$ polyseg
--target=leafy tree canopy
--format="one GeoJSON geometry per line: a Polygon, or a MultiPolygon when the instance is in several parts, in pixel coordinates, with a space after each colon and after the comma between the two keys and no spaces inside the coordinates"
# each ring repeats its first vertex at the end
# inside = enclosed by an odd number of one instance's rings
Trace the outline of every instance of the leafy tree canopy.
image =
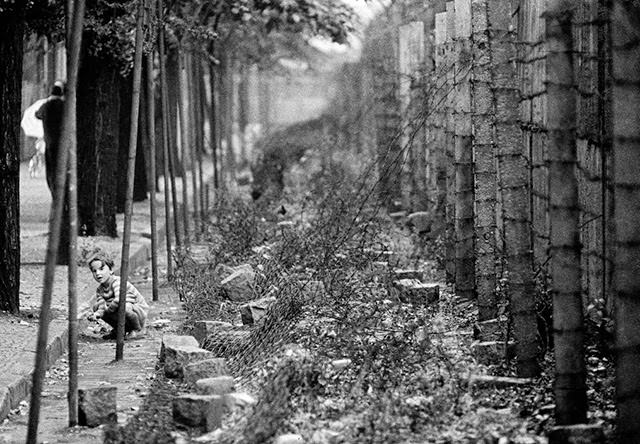
{"type": "MultiPolygon", "coordinates": [[[[274,53],[276,46],[293,34],[304,41],[313,36],[323,36],[340,43],[345,42],[349,33],[353,30],[354,12],[340,0],[180,0],[167,3],[163,1],[165,30],[170,45],[187,45],[191,48],[206,52],[211,51],[211,43],[216,41],[235,54],[256,61],[262,60],[267,56],[274,53]]],[[[85,41],[91,54],[109,59],[120,65],[123,71],[130,69],[133,58],[135,15],[138,0],[87,0],[85,24],[85,41]]],[[[64,0],[29,0],[27,19],[31,30],[56,41],[64,37],[64,0]]],[[[156,34],[150,31],[147,35],[147,49],[156,34]]],[[[157,21],[152,23],[152,30],[158,25],[157,21]]]]}

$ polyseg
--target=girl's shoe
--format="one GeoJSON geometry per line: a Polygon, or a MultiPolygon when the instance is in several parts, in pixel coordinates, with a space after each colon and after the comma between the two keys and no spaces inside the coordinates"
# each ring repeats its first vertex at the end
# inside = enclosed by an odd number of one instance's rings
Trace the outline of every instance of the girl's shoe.
{"type": "Polygon", "coordinates": [[[143,331],[141,330],[133,330],[129,332],[128,332],[126,336],[126,339],[134,339],[143,337],[143,331]]]}

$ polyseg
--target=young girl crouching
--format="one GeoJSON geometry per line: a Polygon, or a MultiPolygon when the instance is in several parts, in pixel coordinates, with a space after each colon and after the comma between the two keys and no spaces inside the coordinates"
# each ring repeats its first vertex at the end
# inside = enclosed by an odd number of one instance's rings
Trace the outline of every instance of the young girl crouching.
{"type": "MultiPolygon", "coordinates": [[[[96,290],[96,298],[92,308],[93,312],[88,319],[102,319],[114,329],[102,339],[116,339],[120,286],[121,278],[114,275],[113,269],[114,263],[105,253],[99,253],[91,257],[88,264],[94,278],[99,284],[96,290]]],[[[131,283],[127,281],[126,296],[125,332],[129,339],[133,339],[142,333],[145,323],[149,306],[142,295],[131,283]]]]}

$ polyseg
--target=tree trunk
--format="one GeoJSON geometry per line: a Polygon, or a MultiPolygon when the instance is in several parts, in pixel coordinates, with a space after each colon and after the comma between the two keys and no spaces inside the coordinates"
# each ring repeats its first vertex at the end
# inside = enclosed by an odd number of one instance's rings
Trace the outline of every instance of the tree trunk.
{"type": "Polygon", "coordinates": [[[193,227],[196,240],[199,240],[200,222],[200,210],[197,177],[197,157],[196,153],[197,149],[195,134],[198,130],[196,123],[194,108],[195,103],[193,91],[194,84],[193,79],[193,72],[194,66],[191,55],[185,51],[182,58],[181,82],[180,86],[181,90],[181,125],[184,136],[183,149],[183,155],[187,158],[191,168],[192,206],[192,212],[189,216],[193,218],[193,227]]]}
{"type": "Polygon", "coordinates": [[[235,182],[236,176],[236,149],[233,137],[234,96],[234,82],[233,78],[234,70],[234,61],[232,57],[225,52],[223,56],[223,63],[221,63],[221,73],[222,87],[220,92],[224,99],[224,104],[222,116],[223,125],[222,125],[224,141],[226,142],[226,149],[224,154],[225,164],[223,180],[228,183],[235,182]]]}
{"type": "Polygon", "coordinates": [[[209,63],[210,87],[210,140],[212,156],[214,189],[219,187],[219,164],[218,160],[219,146],[219,129],[218,125],[219,117],[218,119],[219,109],[216,102],[217,100],[216,88],[218,83],[216,80],[217,74],[215,65],[213,63],[209,63]]]}
{"type": "MultiPolygon", "coordinates": [[[[153,63],[154,53],[152,49],[151,53],[145,56],[145,78],[146,94],[144,94],[147,114],[146,129],[148,136],[149,145],[148,166],[148,173],[147,177],[149,182],[148,187],[149,191],[150,211],[151,251],[152,281],[152,301],[158,301],[158,282],[159,278],[158,263],[158,248],[159,242],[157,228],[156,181],[156,149],[155,108],[155,89],[153,73],[153,63]]],[[[151,5],[152,11],[149,19],[154,19],[153,2],[151,5]]]]}
{"type": "MultiPolygon", "coordinates": [[[[118,157],[118,178],[117,209],[118,213],[124,212],[126,196],[127,180],[127,171],[129,136],[131,121],[132,85],[132,74],[126,77],[121,77],[119,89],[120,95],[120,139],[118,157]]],[[[133,198],[134,202],[140,202],[147,199],[147,190],[148,186],[144,152],[146,148],[144,142],[146,141],[142,131],[139,131],[137,137],[137,143],[141,148],[136,151],[134,185],[134,191],[133,198]]],[[[140,113],[139,126],[145,124],[144,111],[140,113]]]]}
{"type": "Polygon", "coordinates": [[[493,138],[493,97],[490,67],[491,58],[489,32],[487,18],[487,0],[479,0],[472,3],[473,43],[473,124],[474,132],[473,147],[475,166],[475,266],[475,274],[478,303],[478,321],[480,322],[496,318],[498,314],[496,290],[496,207],[497,181],[495,155],[495,146],[493,138]]]}
{"type": "MultiPolygon", "coordinates": [[[[143,0],[138,0],[134,62],[132,77],[132,89],[130,115],[127,166],[127,184],[125,198],[125,208],[120,274],[119,301],[126,301],[129,267],[129,258],[134,188],[134,177],[136,173],[137,148],[139,115],[143,48],[143,26],[145,5],[143,0]]],[[[117,335],[115,361],[123,360],[124,346],[126,303],[119,303],[118,308],[117,335]]]]}
{"type": "Polygon", "coordinates": [[[168,115],[170,127],[169,131],[171,147],[175,148],[169,152],[172,156],[172,162],[175,169],[173,174],[177,177],[181,177],[184,173],[182,167],[182,159],[177,148],[179,135],[178,129],[179,113],[179,51],[174,47],[170,47],[166,49],[166,68],[168,103],[168,115]]]}
{"type": "Polygon", "coordinates": [[[77,119],[76,114],[78,69],[81,46],[81,42],[85,11],[85,0],[66,0],[66,27],[67,71],[68,75],[65,96],[65,115],[69,117],[66,126],[68,131],[64,140],[68,140],[68,166],[69,226],[62,229],[67,229],[69,238],[68,296],[68,363],[69,367],[68,380],[68,403],[69,427],[75,427],[78,422],[78,332],[79,328],[78,313],[77,277],[78,270],[77,259],[78,214],[77,207],[77,119]]]}
{"type": "Polygon", "coordinates": [[[640,75],[638,68],[640,61],[640,7],[637,3],[624,0],[614,0],[611,19],[613,70],[613,133],[616,243],[615,270],[616,372],[617,434],[618,442],[636,442],[640,433],[640,379],[638,375],[638,365],[640,359],[640,228],[637,217],[640,212],[640,178],[637,173],[640,166],[640,75]]]}
{"type": "Polygon", "coordinates": [[[529,172],[527,162],[522,149],[518,107],[520,98],[517,82],[518,77],[513,62],[516,53],[513,33],[509,31],[511,16],[510,0],[494,0],[489,2],[489,24],[494,33],[494,43],[491,48],[493,58],[492,69],[492,80],[495,96],[495,138],[497,147],[499,186],[502,203],[502,217],[504,221],[504,248],[505,268],[508,278],[507,284],[517,356],[517,372],[519,377],[531,377],[539,374],[537,329],[532,258],[529,231],[529,172]]]}
{"type": "Polygon", "coordinates": [[[180,129],[181,151],[180,155],[181,161],[180,163],[183,174],[181,179],[182,203],[182,210],[185,246],[189,247],[190,241],[190,223],[191,214],[189,208],[187,172],[187,166],[190,162],[189,155],[191,148],[189,133],[190,132],[188,118],[188,106],[186,102],[188,91],[185,84],[186,76],[183,70],[184,63],[182,50],[178,50],[178,68],[179,66],[178,77],[179,81],[178,86],[178,95],[179,101],[178,105],[180,129]]]}
{"type": "Polygon", "coordinates": [[[3,62],[0,71],[0,104],[3,110],[0,116],[0,154],[0,277],[0,309],[15,313],[19,313],[20,257],[20,223],[19,188],[20,166],[20,129],[21,107],[22,68],[24,25],[23,13],[21,7],[3,9],[0,13],[0,52],[3,62]]]}
{"type": "Polygon", "coordinates": [[[79,73],[77,96],[78,198],[78,205],[80,232],[88,236],[101,235],[117,237],[116,216],[116,207],[118,156],[120,136],[119,116],[120,106],[120,97],[117,93],[120,75],[115,64],[111,61],[91,55],[87,49],[92,43],[91,33],[84,33],[83,38],[82,60],[79,73]]]}

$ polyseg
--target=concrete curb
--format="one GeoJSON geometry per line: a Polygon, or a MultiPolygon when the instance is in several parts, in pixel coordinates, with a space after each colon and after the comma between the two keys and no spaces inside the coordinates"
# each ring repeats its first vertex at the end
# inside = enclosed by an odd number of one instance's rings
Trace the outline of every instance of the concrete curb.
{"type": "MultiPolygon", "coordinates": [[[[8,386],[0,389],[0,421],[7,417],[11,410],[17,408],[22,400],[28,397],[31,390],[33,374],[33,369],[28,373],[18,378],[8,386]]],[[[68,329],[66,326],[61,333],[52,337],[49,342],[46,349],[46,367],[48,370],[67,349],[68,343],[68,329]]]]}

